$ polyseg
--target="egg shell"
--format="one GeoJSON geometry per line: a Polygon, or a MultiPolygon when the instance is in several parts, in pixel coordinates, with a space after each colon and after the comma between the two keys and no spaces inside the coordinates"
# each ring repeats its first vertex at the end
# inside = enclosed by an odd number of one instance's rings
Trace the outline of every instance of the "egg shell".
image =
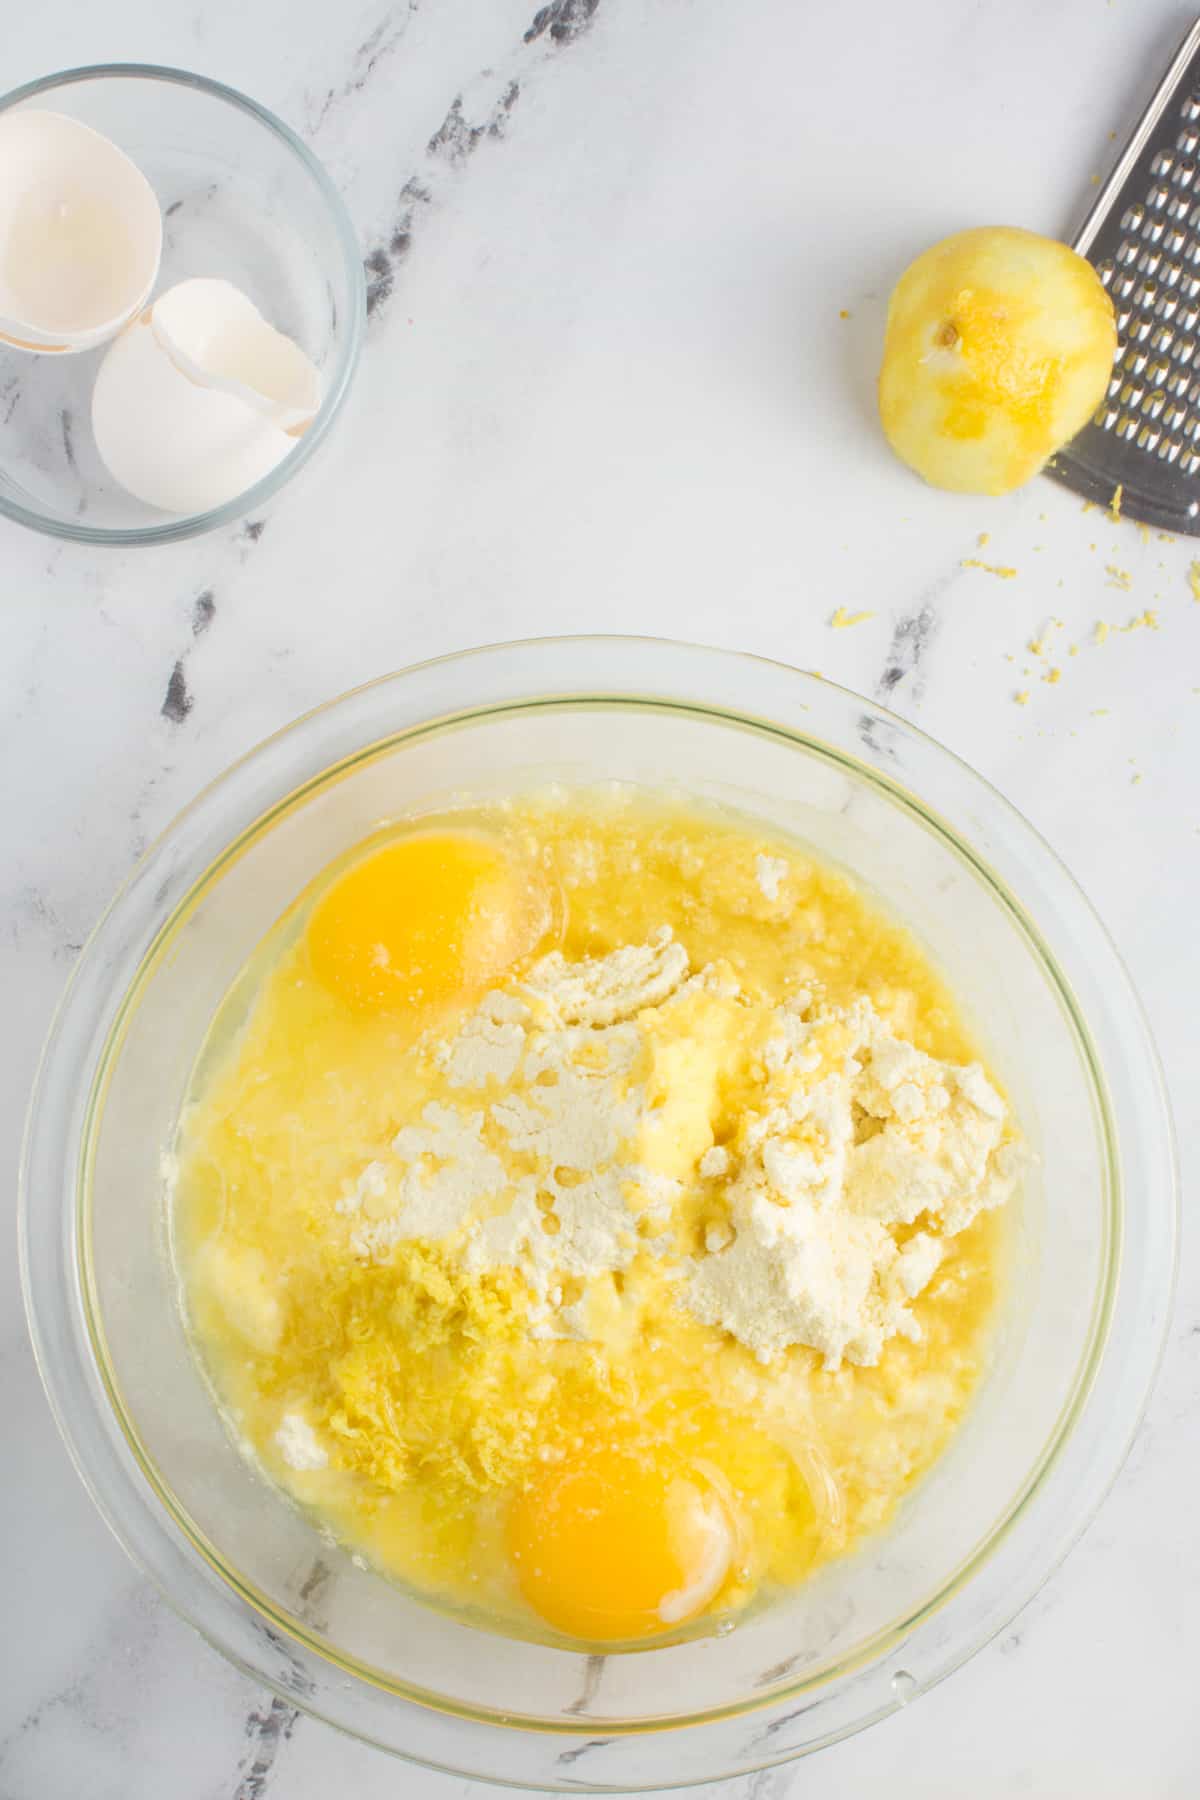
{"type": "Polygon", "coordinates": [[[144,175],[124,152],[99,132],[68,115],[32,108],[19,108],[0,116],[0,343],[36,353],[76,353],[109,341],[142,308],[157,279],[164,230],[158,200],[144,175]]]}
{"type": "Polygon", "coordinates": [[[290,435],[301,435],[317,412],[320,401],[320,372],[294,341],[268,324],[248,296],[226,280],[198,278],[181,282],[160,297],[153,308],[152,329],[178,368],[193,381],[235,396],[290,435]]]}
{"type": "Polygon", "coordinates": [[[166,512],[201,513],[233,500],[270,472],[295,446],[295,440],[235,394],[199,383],[183,373],[160,343],[152,327],[152,309],[148,309],[109,347],[97,377],[92,399],[92,422],[97,448],[112,477],[137,498],[166,512]]]}

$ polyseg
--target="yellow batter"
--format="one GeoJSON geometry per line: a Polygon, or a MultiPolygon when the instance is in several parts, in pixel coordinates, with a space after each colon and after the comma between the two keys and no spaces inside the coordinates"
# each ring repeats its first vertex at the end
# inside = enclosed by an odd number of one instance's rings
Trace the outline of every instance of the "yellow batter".
{"type": "MultiPolygon", "coordinates": [[[[940,1266],[912,1303],[914,1335],[889,1337],[875,1366],[830,1362],[804,1343],[766,1357],[680,1303],[679,1261],[729,1237],[721,1181],[699,1172],[714,1143],[734,1151],[763,1096],[765,1024],[804,988],[832,1013],[867,1000],[892,1030],[932,1057],[967,1065],[975,1053],[944,987],[915,942],[834,871],[744,821],[634,797],[555,794],[394,828],[319,879],[280,922],[218,1018],[180,1129],[172,1226],[186,1313],[198,1352],[234,1429],[286,1492],[392,1577],[499,1628],[619,1643],[708,1622],[796,1581],[878,1529],[947,1443],[984,1369],[1002,1259],[1004,1214],[988,1210],[946,1242],[940,1266]],[[620,1266],[584,1283],[568,1276],[553,1294],[587,1336],[544,1328],[545,1310],[521,1266],[472,1266],[462,1249],[492,1201],[443,1239],[387,1235],[397,1204],[381,1176],[394,1141],[429,1108],[464,1105],[444,1052],[487,993],[516,994],[556,950],[564,968],[653,941],[668,926],[693,970],[719,970],[642,1015],[634,1078],[648,1108],[641,1157],[675,1192],[669,1257],[648,1194],[630,1189],[636,1217],[620,1266]]],[[[573,1189],[587,1171],[558,1167],[539,1198],[551,1247],[573,1189]]],[[[559,1034],[585,1066],[604,1036],[580,1026],[559,1034]]],[[[413,1178],[433,1182],[446,1167],[434,1138],[413,1178]]],[[[483,1143],[500,1144],[486,1106],[483,1143]]]]}

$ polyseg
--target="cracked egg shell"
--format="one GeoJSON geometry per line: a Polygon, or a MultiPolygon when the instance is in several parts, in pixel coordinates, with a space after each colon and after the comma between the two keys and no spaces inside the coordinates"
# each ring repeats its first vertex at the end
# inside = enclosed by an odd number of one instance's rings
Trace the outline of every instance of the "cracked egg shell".
{"type": "Polygon", "coordinates": [[[176,514],[207,511],[237,498],[284,459],[315,415],[319,401],[319,373],[293,342],[267,325],[249,299],[229,282],[200,279],[181,283],[164,294],[119,336],[106,354],[93,391],[92,422],[98,451],[114,479],[145,503],[176,514]]]}
{"type": "Polygon", "coordinates": [[[320,402],[320,373],[295,342],[268,324],[248,297],[230,282],[218,279],[191,279],[178,284],[159,297],[153,309],[152,327],[159,342],[183,373],[199,384],[231,394],[293,436],[301,435],[314,418],[320,402]]]}
{"type": "Polygon", "coordinates": [[[143,306],[157,278],[162,246],[162,217],[157,197],[143,174],[123,151],[100,133],[70,116],[32,108],[18,108],[0,117],[0,344],[38,353],[75,353],[106,343],[143,306]]]}

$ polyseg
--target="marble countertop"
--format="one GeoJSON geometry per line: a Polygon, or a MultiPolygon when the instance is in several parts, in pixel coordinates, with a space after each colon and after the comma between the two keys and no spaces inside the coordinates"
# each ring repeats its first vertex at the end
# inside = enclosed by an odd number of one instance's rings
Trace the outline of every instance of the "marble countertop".
{"type": "MultiPolygon", "coordinates": [[[[1168,1068],[1188,1180],[1197,1167],[1200,838],[1200,615],[1187,575],[1199,545],[1119,526],[1044,479],[1000,502],[930,492],[891,459],[872,420],[872,386],[888,286],[915,250],[959,224],[1001,220],[1066,233],[1188,19],[1169,0],[916,0],[851,8],[820,0],[340,0],[264,0],[238,8],[207,0],[60,0],[5,16],[5,85],[72,63],[126,58],[188,65],[251,92],[291,122],[329,165],[362,235],[373,301],[363,374],[339,428],[302,483],[244,526],[164,551],[101,554],[0,527],[2,812],[0,1129],[11,1171],[39,1044],[73,959],[107,897],[152,835],[238,753],[315,702],[389,668],[486,640],[597,629],[651,631],[776,655],[888,700],[988,776],[1046,835],[1089,893],[1133,970],[1168,1068]],[[1095,642],[1095,622],[1125,623],[1150,608],[1158,624],[1095,642]],[[1026,643],[1048,631],[1061,682],[1026,643]],[[837,605],[870,615],[847,630],[829,626],[837,605]],[[967,564],[973,557],[1016,569],[1011,580],[967,564]]],[[[1200,1595],[1195,1496],[1200,1479],[1200,1259],[1189,1244],[1162,1376],[1123,1475],[1084,1542],[1016,1624],[949,1681],[886,1723],[805,1763],[729,1784],[730,1800],[827,1800],[847,1794],[1177,1800],[1198,1792],[1194,1629],[1200,1595]]],[[[333,1791],[442,1800],[487,1790],[392,1762],[293,1712],[232,1670],[176,1619],[121,1555],[70,1469],[34,1371],[11,1252],[0,1264],[0,1559],[6,1610],[0,1691],[0,1800],[315,1800],[333,1791]]]]}

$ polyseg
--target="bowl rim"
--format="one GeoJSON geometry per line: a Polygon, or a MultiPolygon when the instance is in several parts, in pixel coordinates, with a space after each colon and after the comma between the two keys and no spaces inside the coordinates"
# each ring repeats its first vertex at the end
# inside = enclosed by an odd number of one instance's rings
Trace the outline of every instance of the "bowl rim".
{"type": "MultiPolygon", "coordinates": [[[[1159,1239],[1159,1267],[1155,1272],[1159,1305],[1150,1336],[1140,1348],[1136,1407],[1126,1407],[1121,1443],[1107,1443],[1100,1480],[1093,1480],[1087,1506],[1079,1510],[1065,1533],[1059,1530],[1056,1553],[1042,1560],[1035,1581],[1005,1601],[1003,1610],[989,1619],[987,1629],[956,1650],[923,1685],[932,1685],[999,1631],[1044,1581],[1086,1527],[1123,1462],[1149,1392],[1163,1349],[1173,1282],[1175,1235],[1178,1202],[1173,1135],[1161,1071],[1141,1008],[1119,956],[1077,884],[1037,831],[986,781],[957,756],[904,719],[848,690],[768,658],[645,637],[578,636],[522,640],[452,653],[381,676],[317,706],[255,746],[204,787],[155,840],[118,891],[86,945],[64,995],[46,1045],[31,1104],[22,1161],[20,1210],[22,1281],[39,1368],[59,1424],[80,1473],[102,1512],[136,1562],[164,1587],[167,1599],[225,1654],[261,1681],[265,1679],[292,1704],[299,1697],[287,1681],[278,1684],[262,1667],[239,1656],[230,1644],[195,1618],[169,1589],[115,1520],[108,1495],[101,1495],[78,1449],[61,1403],[61,1368],[39,1312],[29,1230],[39,1108],[53,1070],[54,1049],[62,1034],[86,964],[97,956],[104,934],[156,859],[192,817],[219,804],[240,772],[269,759],[272,752],[320,729],[321,721],[377,691],[438,671],[522,657],[522,652],[573,658],[583,678],[547,692],[531,690],[521,701],[508,696],[495,704],[472,704],[447,712],[422,715],[380,736],[362,740],[349,755],[317,758],[313,769],[276,794],[273,804],[252,814],[239,830],[223,832],[222,848],[186,886],[144,947],[131,980],[125,982],[116,1016],[109,1021],[87,1104],[89,1120],[82,1142],[88,1141],[91,1114],[111,1056],[119,1047],[122,1021],[134,1005],[142,983],[148,979],[176,927],[231,856],[238,854],[247,841],[269,831],[274,820],[316,786],[337,777],[349,762],[382,754],[408,738],[482,716],[513,713],[537,705],[659,705],[671,710],[773,734],[850,769],[854,776],[868,781],[916,816],[978,876],[1002,903],[1030,945],[1065,1006],[1094,1083],[1101,1117],[1105,1122],[1110,1214],[1116,1229],[1100,1293],[1094,1306],[1087,1349],[1077,1368],[1076,1381],[1046,1446],[986,1538],[942,1584],[937,1594],[901,1623],[889,1626],[831,1670],[801,1678],[760,1696],[696,1714],[667,1715],[630,1722],[594,1721],[592,1737],[601,1729],[606,1739],[644,1739],[646,1735],[681,1729],[697,1730],[767,1708],[785,1707],[807,1689],[826,1686],[856,1668],[876,1666],[967,1586],[971,1578],[1013,1530],[1027,1506],[1041,1490],[1045,1478],[1093,1397],[1100,1368],[1110,1341],[1114,1297],[1120,1273],[1121,1225],[1124,1215],[1119,1148],[1114,1140],[1107,1080],[1083,1011],[1057,958],[1015,894],[954,825],[884,768],[837,750],[825,740],[793,724],[728,705],[707,703],[694,693],[688,698],[675,691],[665,698],[653,684],[636,678],[621,692],[595,684],[589,665],[602,650],[616,657],[636,650],[639,661],[697,660],[714,673],[719,665],[756,668],[790,684],[810,685],[813,692],[837,696],[839,703],[850,702],[860,715],[874,719],[934,756],[980,791],[1041,857],[1056,881],[1082,910],[1119,986],[1125,1026],[1134,1031],[1160,1129],[1159,1175],[1166,1178],[1155,1224],[1159,1239]]],[[[503,1729],[508,1735],[578,1736],[578,1725],[474,1707],[425,1693],[407,1683],[379,1682],[377,1675],[347,1657],[331,1656],[328,1648],[303,1632],[297,1633],[296,1624],[234,1580],[223,1562],[216,1563],[139,1454],[143,1478],[149,1478],[158,1503],[189,1540],[192,1550],[217,1569],[226,1594],[241,1595],[248,1605],[325,1664],[379,1688],[420,1711],[437,1710],[455,1719],[503,1729]]],[[[457,1766],[374,1737],[382,1747],[451,1769],[457,1766]]],[[[795,1748],[784,1748],[740,1769],[766,1766],[798,1754],[795,1748]]],[[[847,1730],[857,1730],[908,1698],[901,1694],[894,1702],[856,1720],[847,1730]]],[[[129,1444],[138,1456],[136,1441],[121,1418],[112,1389],[107,1396],[129,1444]]],[[[82,1162],[69,1199],[73,1207],[81,1198],[86,1171],[82,1162]]],[[[335,1724],[342,1723],[319,1704],[301,1698],[299,1703],[335,1724]]],[[[627,1791],[640,1784],[621,1781],[617,1791],[627,1791]]],[[[715,1780],[731,1772],[726,1766],[709,1777],[715,1780]]],[[[699,1778],[692,1772],[680,1784],[693,1783],[699,1778]]],[[[463,1772],[489,1774],[477,1767],[463,1772]]],[[[653,1786],[671,1785],[657,1778],[653,1786]]],[[[86,1282],[80,1296],[86,1304],[86,1282]]],[[[92,1338],[93,1353],[101,1348],[92,1338]]],[[[349,1726],[359,1736],[370,1735],[349,1726]]]]}
{"type": "Polygon", "coordinates": [[[347,279],[349,308],[344,339],[314,422],[273,469],[231,500],[202,512],[164,516],[163,522],[142,526],[100,527],[50,516],[0,494],[0,515],[46,536],[95,546],[134,547],[176,543],[231,524],[266,505],[312,458],[342,410],[361,358],[366,326],[366,282],[358,236],[341,194],[322,162],[291,127],[262,104],[220,80],[174,66],[131,62],[86,64],[34,79],[0,95],[0,115],[33,99],[98,79],[146,80],[196,89],[246,114],[269,131],[301,163],[323,199],[334,227],[347,279]]]}

